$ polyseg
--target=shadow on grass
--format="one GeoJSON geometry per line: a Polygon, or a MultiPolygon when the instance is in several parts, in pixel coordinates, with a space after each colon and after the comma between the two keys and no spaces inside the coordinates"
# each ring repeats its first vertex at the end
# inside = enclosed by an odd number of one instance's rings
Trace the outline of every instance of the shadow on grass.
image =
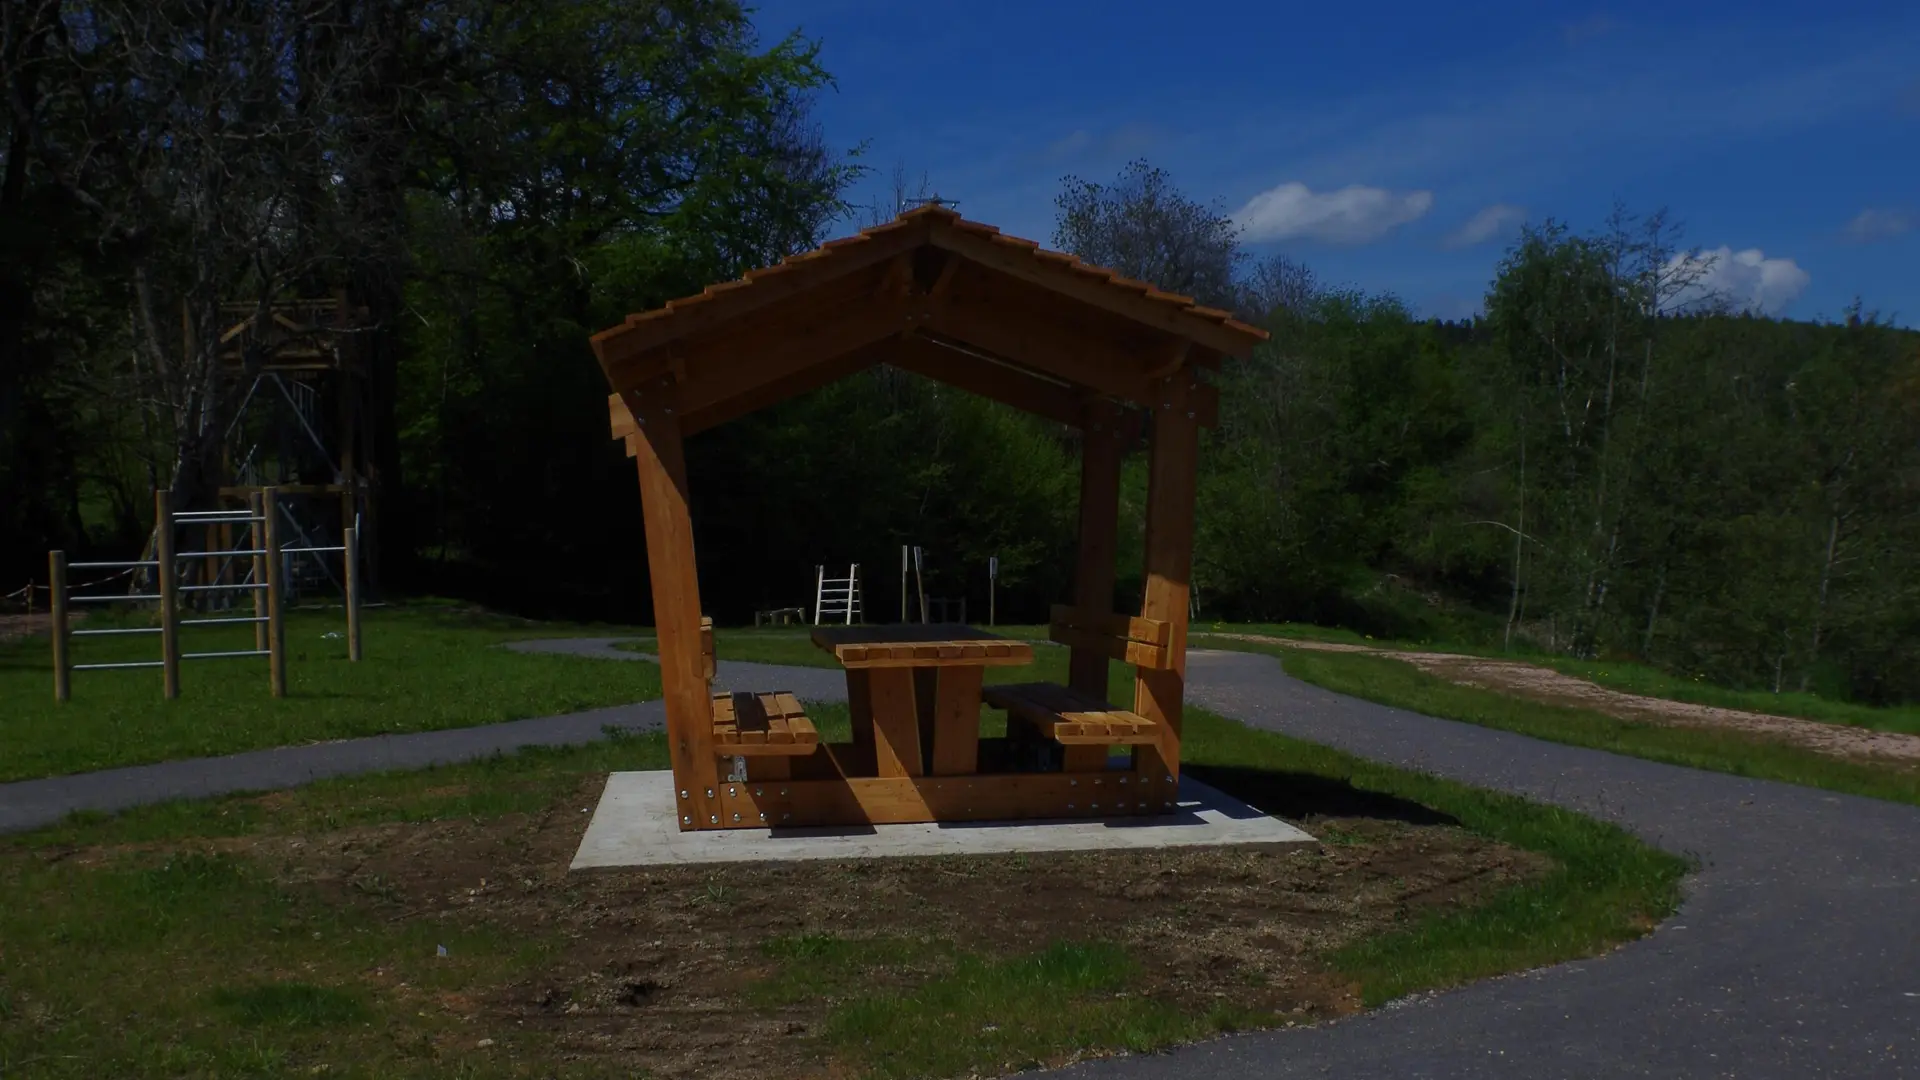
{"type": "Polygon", "coordinates": [[[1183,768],[1186,775],[1277,817],[1299,820],[1315,816],[1366,818],[1395,821],[1415,825],[1459,825],[1459,819],[1411,800],[1354,787],[1349,781],[1309,773],[1190,763],[1183,768]]]}

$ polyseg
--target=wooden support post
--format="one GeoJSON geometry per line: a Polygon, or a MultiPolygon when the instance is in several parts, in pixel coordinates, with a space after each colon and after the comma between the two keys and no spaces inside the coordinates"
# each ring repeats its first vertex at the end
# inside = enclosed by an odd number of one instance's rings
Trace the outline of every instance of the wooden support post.
{"type": "Polygon", "coordinates": [[[985,668],[976,666],[950,666],[935,669],[930,748],[929,773],[935,776],[965,775],[976,773],[978,766],[980,727],[981,691],[985,668]]]}
{"type": "MultiPolygon", "coordinates": [[[[249,583],[262,586],[267,582],[268,561],[265,551],[265,535],[264,520],[250,522],[248,546],[259,553],[252,556],[252,572],[249,583]]],[[[254,619],[267,618],[268,600],[265,590],[261,588],[249,589],[254,619]]],[[[267,624],[258,621],[253,624],[255,651],[265,651],[268,647],[269,634],[267,624]]],[[[258,491],[248,492],[249,515],[257,519],[264,519],[262,494],[258,491]]]]}
{"type": "Polygon", "coordinates": [[[854,747],[870,749],[874,741],[871,682],[871,668],[848,668],[846,672],[846,678],[851,731],[851,741],[854,747]]]}
{"type": "MultiPolygon", "coordinates": [[[[1121,468],[1125,450],[1119,407],[1104,399],[1093,399],[1084,406],[1082,429],[1082,467],[1079,514],[1079,546],[1074,579],[1074,604],[1082,611],[1105,613],[1113,610],[1116,575],[1117,539],[1121,468]]],[[[1105,651],[1088,646],[1073,646],[1069,664],[1069,685],[1074,689],[1104,700],[1108,697],[1109,656],[1105,651]]]]}
{"type": "Polygon", "coordinates": [[[275,699],[286,696],[284,601],[284,567],[282,561],[278,522],[279,504],[276,490],[268,487],[261,496],[264,524],[263,534],[267,565],[266,579],[270,692],[275,699]]]}
{"type": "MultiPolygon", "coordinates": [[[[52,660],[54,671],[54,694],[57,702],[70,701],[70,686],[71,666],[68,652],[69,640],[66,568],[66,557],[64,551],[54,550],[49,553],[52,660]]],[[[31,604],[31,586],[28,599],[31,604]]]]}
{"type": "Polygon", "coordinates": [[[718,767],[714,749],[712,703],[707,691],[701,642],[701,612],[679,406],[679,388],[669,376],[622,395],[636,422],[635,459],[639,482],[670,756],[675,781],[677,817],[682,830],[721,828],[718,767]]]}
{"type": "Polygon", "coordinates": [[[1200,388],[1197,372],[1186,366],[1159,382],[1151,423],[1151,443],[1145,543],[1145,583],[1142,616],[1168,623],[1168,669],[1136,668],[1134,712],[1159,723],[1163,732],[1160,745],[1139,747],[1135,754],[1135,769],[1144,776],[1160,774],[1178,778],[1194,522],[1199,425],[1192,398],[1200,388]]]}
{"type": "Polygon", "coordinates": [[[362,655],[361,589],[359,565],[359,529],[357,525],[349,525],[344,532],[344,578],[349,662],[360,662],[362,655]]]}
{"type": "Polygon", "coordinates": [[[915,691],[914,668],[872,668],[870,675],[870,702],[876,757],[876,775],[881,777],[924,776],[920,720],[915,691]]]}
{"type": "Polygon", "coordinates": [[[162,645],[163,697],[168,700],[178,699],[179,693],[179,661],[177,584],[174,561],[174,522],[171,491],[163,489],[156,492],[155,554],[158,601],[161,621],[162,645]]]}

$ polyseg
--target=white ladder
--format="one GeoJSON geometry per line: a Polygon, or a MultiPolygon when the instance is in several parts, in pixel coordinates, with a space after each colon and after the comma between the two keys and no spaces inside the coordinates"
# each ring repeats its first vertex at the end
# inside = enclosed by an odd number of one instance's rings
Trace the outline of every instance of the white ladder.
{"type": "Polygon", "coordinates": [[[830,616],[839,619],[850,625],[855,622],[860,613],[858,564],[851,564],[846,577],[826,577],[824,565],[817,567],[817,580],[814,624],[819,625],[823,618],[830,616]]]}

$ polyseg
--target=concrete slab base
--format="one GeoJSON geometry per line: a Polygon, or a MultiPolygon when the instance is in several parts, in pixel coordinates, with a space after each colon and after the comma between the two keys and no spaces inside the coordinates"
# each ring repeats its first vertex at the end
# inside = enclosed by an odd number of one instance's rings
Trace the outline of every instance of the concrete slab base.
{"type": "Polygon", "coordinates": [[[669,771],[612,773],[570,868],[954,854],[976,854],[1314,842],[1309,834],[1188,777],[1180,780],[1178,810],[1168,814],[1087,820],[902,824],[829,828],[745,829],[681,832],[676,825],[672,777],[669,771]]]}

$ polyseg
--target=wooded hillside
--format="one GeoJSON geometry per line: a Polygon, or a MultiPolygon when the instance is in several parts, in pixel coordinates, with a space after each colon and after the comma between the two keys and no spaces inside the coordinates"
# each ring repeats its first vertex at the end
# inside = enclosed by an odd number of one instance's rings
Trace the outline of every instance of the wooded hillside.
{"type": "MultiPolygon", "coordinates": [[[[140,547],[157,485],[200,505],[240,393],[215,360],[221,303],[346,292],[370,314],[359,345],[369,365],[384,589],[458,594],[534,612],[635,621],[647,618],[638,500],[629,463],[607,433],[605,387],[586,337],[623,317],[811,246],[857,221],[846,199],[861,164],[825,145],[809,119],[810,96],[827,79],[807,41],[760,42],[736,4],[145,0],[91,3],[27,0],[0,13],[0,304],[0,592],[43,573],[48,547],[121,556],[140,547]]],[[[1246,258],[1227,219],[1142,163],[1110,182],[1062,181],[1053,245],[1262,322],[1274,340],[1222,375],[1222,424],[1206,445],[1195,587],[1203,618],[1305,621],[1591,656],[1632,655],[1711,680],[1885,701],[1920,698],[1920,337],[1857,310],[1839,323],[1786,322],[1733,312],[1695,290],[1699,267],[1664,216],[1619,214],[1593,235],[1536,226],[1507,253],[1473,323],[1421,322],[1392,298],[1322,284],[1295,262],[1246,258]]],[[[700,436],[689,447],[706,606],[723,622],[810,600],[814,565],[862,563],[875,617],[896,613],[900,545],[927,549],[930,592],[984,605],[988,557],[1000,558],[1002,620],[1035,619],[1065,594],[1078,482],[1069,433],[887,368],[700,436]]],[[[1121,556],[1124,588],[1137,588],[1138,536],[1121,556]]],[[[1135,520],[1145,478],[1134,471],[1127,487],[1135,520]]]]}

